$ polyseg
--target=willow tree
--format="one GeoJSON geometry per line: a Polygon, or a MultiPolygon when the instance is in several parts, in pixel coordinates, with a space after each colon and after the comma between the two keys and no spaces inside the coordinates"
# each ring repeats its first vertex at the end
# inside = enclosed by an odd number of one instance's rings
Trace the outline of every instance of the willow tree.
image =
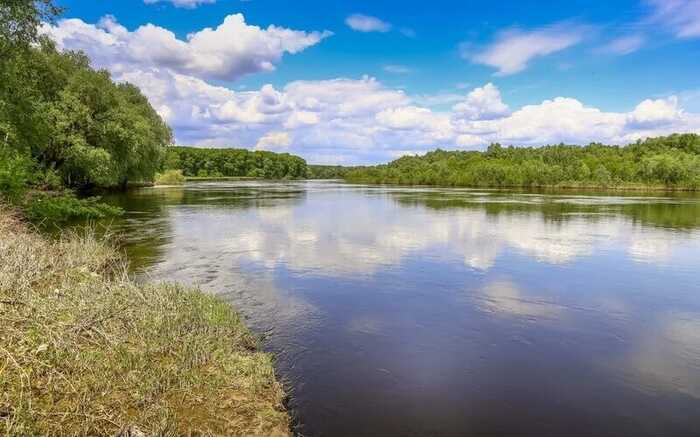
{"type": "Polygon", "coordinates": [[[124,186],[131,180],[151,180],[162,165],[166,147],[171,141],[171,131],[137,87],[126,83],[115,83],[107,71],[92,69],[88,57],[78,52],[59,52],[51,41],[38,32],[42,22],[53,20],[60,11],[50,0],[4,0],[0,5],[0,51],[3,61],[0,65],[0,145],[4,163],[20,159],[30,159],[37,174],[51,172],[60,176],[67,187],[101,186],[105,187],[124,186]]]}

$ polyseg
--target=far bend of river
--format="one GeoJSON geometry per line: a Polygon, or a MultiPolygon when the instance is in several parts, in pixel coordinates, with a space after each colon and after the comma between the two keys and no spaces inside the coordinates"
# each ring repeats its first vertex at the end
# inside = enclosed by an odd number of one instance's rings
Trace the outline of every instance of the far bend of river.
{"type": "Polygon", "coordinates": [[[700,197],[696,195],[638,194],[522,194],[483,190],[362,186],[330,182],[257,182],[193,183],[183,187],[142,189],[109,198],[126,209],[126,215],[112,226],[123,235],[134,268],[147,278],[196,284],[230,302],[243,313],[249,326],[262,337],[265,349],[277,354],[277,372],[291,388],[290,406],[300,421],[299,432],[306,436],[700,436],[700,197]]]}

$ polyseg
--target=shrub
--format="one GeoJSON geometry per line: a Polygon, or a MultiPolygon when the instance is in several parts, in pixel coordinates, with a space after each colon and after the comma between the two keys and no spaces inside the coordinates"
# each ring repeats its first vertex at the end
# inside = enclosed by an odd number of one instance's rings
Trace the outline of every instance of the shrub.
{"type": "Polygon", "coordinates": [[[58,195],[53,195],[45,193],[34,193],[27,201],[25,208],[25,213],[30,220],[35,221],[63,222],[73,219],[99,219],[121,215],[124,211],[120,208],[100,202],[100,197],[94,197],[83,199],[79,199],[73,194],[69,192],[58,195]]]}
{"type": "Polygon", "coordinates": [[[63,181],[60,175],[56,170],[49,168],[39,175],[39,178],[36,182],[40,189],[44,190],[53,191],[60,191],[64,189],[63,181]]]}
{"type": "Polygon", "coordinates": [[[167,170],[161,174],[157,174],[155,182],[156,185],[181,185],[185,183],[185,178],[181,170],[167,170]]]}
{"type": "Polygon", "coordinates": [[[23,196],[31,179],[32,169],[33,166],[31,160],[27,157],[18,153],[0,146],[0,195],[4,197],[13,203],[17,203],[23,196]]]}

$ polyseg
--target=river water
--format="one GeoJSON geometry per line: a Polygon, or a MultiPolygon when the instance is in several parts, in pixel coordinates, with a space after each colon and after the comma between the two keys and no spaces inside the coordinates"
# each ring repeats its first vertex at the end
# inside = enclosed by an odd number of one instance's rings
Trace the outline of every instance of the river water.
{"type": "Polygon", "coordinates": [[[484,190],[358,186],[329,181],[276,183],[250,182],[192,183],[182,187],[146,188],[108,198],[126,209],[126,216],[111,224],[121,235],[135,271],[143,278],[192,283],[231,302],[245,317],[249,326],[263,338],[264,349],[277,354],[277,372],[291,390],[290,405],[299,422],[297,432],[309,436],[427,436],[434,435],[605,436],[700,436],[700,197],[691,195],[563,193],[512,193],[484,190]]]}

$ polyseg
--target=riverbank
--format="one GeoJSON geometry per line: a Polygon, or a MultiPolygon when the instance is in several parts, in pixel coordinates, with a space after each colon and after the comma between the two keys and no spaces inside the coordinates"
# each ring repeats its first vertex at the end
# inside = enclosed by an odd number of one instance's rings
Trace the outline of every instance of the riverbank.
{"type": "Polygon", "coordinates": [[[265,178],[253,177],[246,177],[240,176],[242,177],[228,176],[209,176],[205,177],[195,176],[185,176],[185,181],[241,181],[260,180],[265,178]]]}
{"type": "Polygon", "coordinates": [[[139,430],[147,435],[289,435],[290,419],[282,405],[284,393],[275,376],[270,355],[257,351],[255,339],[229,305],[211,296],[171,284],[137,285],[127,277],[125,262],[115,249],[89,235],[72,235],[51,241],[32,231],[8,209],[0,209],[0,327],[0,435],[115,435],[124,429],[139,430]]]}
{"type": "Polygon", "coordinates": [[[663,192],[674,193],[689,193],[700,192],[700,186],[696,187],[680,186],[668,186],[657,184],[643,184],[633,183],[627,184],[606,186],[587,183],[567,183],[547,185],[534,185],[530,186],[514,185],[461,185],[439,184],[411,184],[387,182],[380,182],[365,180],[351,180],[341,179],[344,183],[360,185],[375,185],[391,187],[399,187],[418,188],[422,187],[437,188],[460,188],[464,189],[532,193],[536,193],[540,192],[545,193],[568,192],[580,191],[597,193],[616,192],[641,192],[658,193],[663,192]]]}

